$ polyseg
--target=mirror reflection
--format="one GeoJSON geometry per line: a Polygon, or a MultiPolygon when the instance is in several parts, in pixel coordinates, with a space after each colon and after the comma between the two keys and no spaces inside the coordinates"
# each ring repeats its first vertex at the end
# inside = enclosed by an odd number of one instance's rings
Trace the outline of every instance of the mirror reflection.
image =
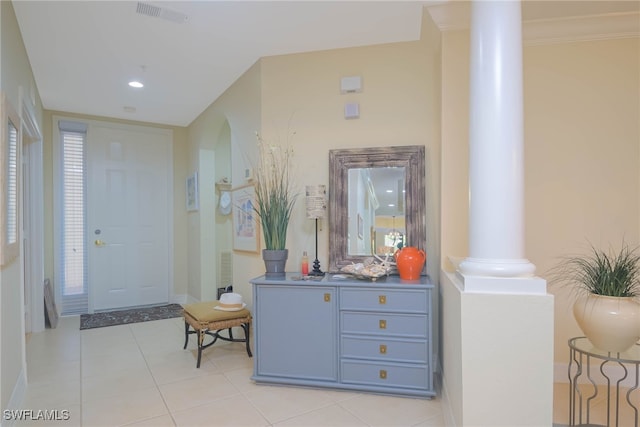
{"type": "Polygon", "coordinates": [[[405,167],[379,167],[377,168],[354,168],[348,170],[348,205],[348,255],[369,256],[375,254],[382,256],[391,255],[405,243],[405,167]]]}

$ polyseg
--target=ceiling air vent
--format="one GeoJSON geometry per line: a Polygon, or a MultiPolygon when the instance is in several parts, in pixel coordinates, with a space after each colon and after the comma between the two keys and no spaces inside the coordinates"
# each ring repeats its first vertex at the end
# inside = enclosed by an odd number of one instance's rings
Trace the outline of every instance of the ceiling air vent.
{"type": "Polygon", "coordinates": [[[165,8],[159,7],[149,3],[139,2],[137,4],[136,12],[140,14],[152,17],[160,18],[166,20],[177,23],[182,23],[186,22],[190,19],[186,14],[176,11],[165,8]]]}

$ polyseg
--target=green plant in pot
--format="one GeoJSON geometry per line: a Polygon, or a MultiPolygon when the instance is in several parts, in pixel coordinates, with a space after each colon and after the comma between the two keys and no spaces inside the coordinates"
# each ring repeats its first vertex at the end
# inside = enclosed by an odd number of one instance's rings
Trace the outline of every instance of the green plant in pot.
{"type": "Polygon", "coordinates": [[[267,277],[280,276],[284,275],[288,252],[285,247],[289,222],[297,198],[297,194],[293,187],[291,169],[291,159],[293,152],[291,148],[266,143],[257,133],[259,152],[259,161],[254,170],[255,188],[255,202],[254,210],[260,221],[264,239],[265,248],[262,252],[267,277]]]}
{"type": "Polygon", "coordinates": [[[573,313],[580,328],[593,345],[602,350],[613,352],[622,352],[634,345],[640,338],[640,304],[638,300],[640,293],[640,255],[637,248],[631,248],[624,242],[619,252],[612,249],[605,251],[596,248],[592,245],[588,254],[566,257],[553,271],[553,276],[558,282],[574,286],[578,294],[573,307],[573,313]]]}

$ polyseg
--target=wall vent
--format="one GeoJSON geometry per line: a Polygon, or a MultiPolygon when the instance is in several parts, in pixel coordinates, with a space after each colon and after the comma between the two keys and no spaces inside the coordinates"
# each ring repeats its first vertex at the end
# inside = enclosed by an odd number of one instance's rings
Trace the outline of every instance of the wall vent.
{"type": "Polygon", "coordinates": [[[188,15],[177,11],[153,5],[153,4],[142,2],[137,2],[136,13],[152,17],[160,18],[166,20],[177,23],[186,23],[189,19],[188,15]]]}
{"type": "Polygon", "coordinates": [[[232,251],[224,251],[220,253],[219,268],[218,287],[225,287],[233,284],[233,268],[232,251]]]}

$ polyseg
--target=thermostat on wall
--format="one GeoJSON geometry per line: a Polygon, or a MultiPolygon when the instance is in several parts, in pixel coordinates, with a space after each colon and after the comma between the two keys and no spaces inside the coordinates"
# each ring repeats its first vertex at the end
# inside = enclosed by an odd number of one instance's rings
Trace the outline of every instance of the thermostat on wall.
{"type": "Polygon", "coordinates": [[[349,77],[343,77],[341,80],[341,94],[350,93],[357,93],[362,92],[362,81],[360,76],[353,76],[349,77]]]}

